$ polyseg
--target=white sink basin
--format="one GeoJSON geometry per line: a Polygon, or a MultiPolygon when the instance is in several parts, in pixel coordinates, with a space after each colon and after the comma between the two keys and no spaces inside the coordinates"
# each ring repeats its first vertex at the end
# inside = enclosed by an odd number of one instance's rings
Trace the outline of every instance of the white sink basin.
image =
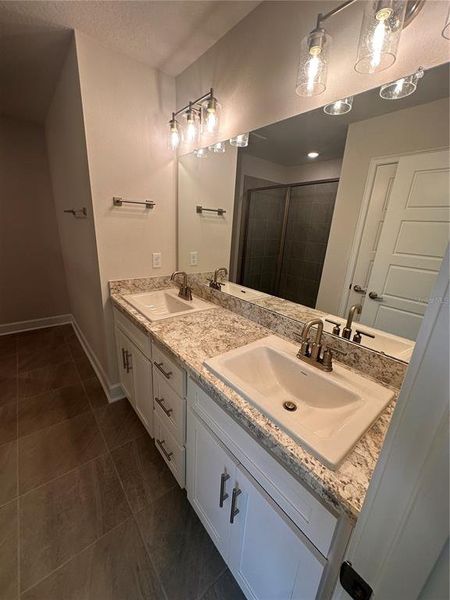
{"type": "Polygon", "coordinates": [[[191,301],[184,300],[178,296],[179,291],[176,287],[167,289],[128,295],[124,295],[124,299],[151,321],[156,321],[176,316],[215,308],[215,305],[196,298],[191,301]]]}
{"type": "Polygon", "coordinates": [[[295,358],[298,347],[275,336],[270,336],[240,348],[205,361],[206,367],[222,380],[232,387],[321,460],[330,469],[336,469],[345,457],[394,396],[393,392],[336,364],[331,373],[326,373],[295,358]],[[287,410],[284,405],[287,401],[297,406],[294,411],[287,410]]]}

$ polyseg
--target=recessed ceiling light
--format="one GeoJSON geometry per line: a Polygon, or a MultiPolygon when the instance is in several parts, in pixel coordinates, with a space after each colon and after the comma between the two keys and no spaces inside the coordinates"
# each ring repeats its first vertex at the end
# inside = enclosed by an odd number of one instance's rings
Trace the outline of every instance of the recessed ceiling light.
{"type": "Polygon", "coordinates": [[[307,156],[312,159],[314,159],[318,157],[319,155],[319,153],[314,151],[310,152],[309,152],[307,156]]]}

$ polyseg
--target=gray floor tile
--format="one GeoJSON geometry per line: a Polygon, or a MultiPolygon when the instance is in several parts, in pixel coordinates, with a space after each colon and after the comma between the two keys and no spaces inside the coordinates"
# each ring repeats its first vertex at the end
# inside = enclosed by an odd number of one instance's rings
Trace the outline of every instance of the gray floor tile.
{"type": "Polygon", "coordinates": [[[19,432],[19,438],[82,413],[90,409],[89,403],[83,387],[82,383],[50,391],[39,395],[26,398],[20,400],[18,406],[19,432]]]}
{"type": "Polygon", "coordinates": [[[19,397],[22,398],[32,396],[43,393],[50,390],[79,383],[79,377],[73,361],[55,365],[50,365],[37,369],[20,373],[19,380],[19,397]]]}
{"type": "Polygon", "coordinates": [[[201,600],[245,600],[245,596],[239,587],[236,581],[228,569],[227,570],[206,593],[205,595],[201,597],[201,600]]]}
{"type": "Polygon", "coordinates": [[[54,478],[59,476],[105,452],[106,448],[92,413],[89,411],[72,418],[19,439],[19,491],[23,493],[54,478]]]}
{"type": "Polygon", "coordinates": [[[90,403],[93,409],[108,405],[109,403],[104,391],[97,377],[93,377],[82,381],[90,403]]]}
{"type": "Polygon", "coordinates": [[[146,434],[146,430],[141,423],[129,403],[126,399],[121,399],[95,411],[98,422],[109,448],[113,449],[141,436],[146,434]]]}
{"type": "Polygon", "coordinates": [[[4,359],[6,357],[10,355],[14,355],[17,350],[17,334],[11,334],[7,335],[0,336],[0,358],[4,359]]]}
{"type": "Polygon", "coordinates": [[[85,354],[78,356],[74,355],[73,359],[74,359],[77,371],[79,375],[82,380],[90,379],[97,376],[89,360],[85,354]]]}
{"type": "Polygon", "coordinates": [[[29,371],[51,365],[55,365],[72,361],[72,356],[67,345],[63,339],[59,344],[52,345],[48,347],[25,347],[25,349],[20,349],[18,353],[18,367],[20,372],[25,371],[29,371]]]}
{"type": "Polygon", "coordinates": [[[6,356],[0,356],[0,405],[14,401],[17,399],[17,358],[15,354],[10,354],[6,356]]]}
{"type": "Polygon", "coordinates": [[[17,502],[15,500],[0,508],[0,598],[3,600],[17,600],[18,588],[18,538],[17,534],[18,530],[17,517],[17,502]]]}
{"type": "Polygon", "coordinates": [[[22,600],[125,600],[158,600],[164,598],[163,594],[152,567],[133,519],[130,519],[103,537],[22,596],[22,600]]]}
{"type": "Polygon", "coordinates": [[[13,441],[0,446],[0,506],[8,502],[17,496],[17,441],[13,441]]]}
{"type": "Polygon", "coordinates": [[[154,501],[178,485],[155,446],[154,441],[147,435],[143,436],[120,447],[113,451],[112,456],[133,512],[138,512],[150,503],[154,501]]]}
{"type": "Polygon", "coordinates": [[[17,439],[17,404],[16,400],[11,402],[0,404],[0,445],[11,441],[17,439]]]}
{"type": "Polygon", "coordinates": [[[130,511],[110,457],[104,455],[19,498],[20,524],[20,559],[21,589],[25,590],[35,584],[96,540],[130,517],[130,511]]]}
{"type": "Polygon", "coordinates": [[[169,600],[185,600],[196,599],[208,589],[226,569],[225,564],[198,518],[189,504],[183,491],[177,487],[139,513],[136,517],[151,558],[169,600]]]}

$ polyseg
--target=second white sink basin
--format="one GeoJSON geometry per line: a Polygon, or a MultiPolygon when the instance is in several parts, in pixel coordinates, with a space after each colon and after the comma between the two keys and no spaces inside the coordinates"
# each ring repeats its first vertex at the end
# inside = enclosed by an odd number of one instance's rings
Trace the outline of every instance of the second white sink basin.
{"type": "Polygon", "coordinates": [[[135,294],[125,295],[124,299],[151,321],[161,320],[167,318],[214,308],[214,305],[194,297],[192,301],[184,300],[178,296],[179,291],[176,287],[167,289],[135,294]]]}
{"type": "Polygon", "coordinates": [[[206,361],[205,365],[217,376],[237,391],[319,458],[331,469],[336,469],[345,457],[394,396],[393,392],[336,364],[331,374],[324,372],[299,360],[296,356],[298,347],[275,336],[270,336],[206,361]]]}

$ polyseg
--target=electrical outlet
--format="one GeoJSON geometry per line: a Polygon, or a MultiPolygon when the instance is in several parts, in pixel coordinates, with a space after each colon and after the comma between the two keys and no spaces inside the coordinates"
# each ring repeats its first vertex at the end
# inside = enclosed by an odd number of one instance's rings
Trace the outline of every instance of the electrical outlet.
{"type": "Polygon", "coordinates": [[[197,266],[198,264],[198,251],[191,251],[190,254],[190,266],[197,266]]]}
{"type": "Polygon", "coordinates": [[[154,252],[152,255],[152,264],[153,268],[161,268],[161,261],[162,263],[161,257],[161,253],[159,252],[154,252]]]}

